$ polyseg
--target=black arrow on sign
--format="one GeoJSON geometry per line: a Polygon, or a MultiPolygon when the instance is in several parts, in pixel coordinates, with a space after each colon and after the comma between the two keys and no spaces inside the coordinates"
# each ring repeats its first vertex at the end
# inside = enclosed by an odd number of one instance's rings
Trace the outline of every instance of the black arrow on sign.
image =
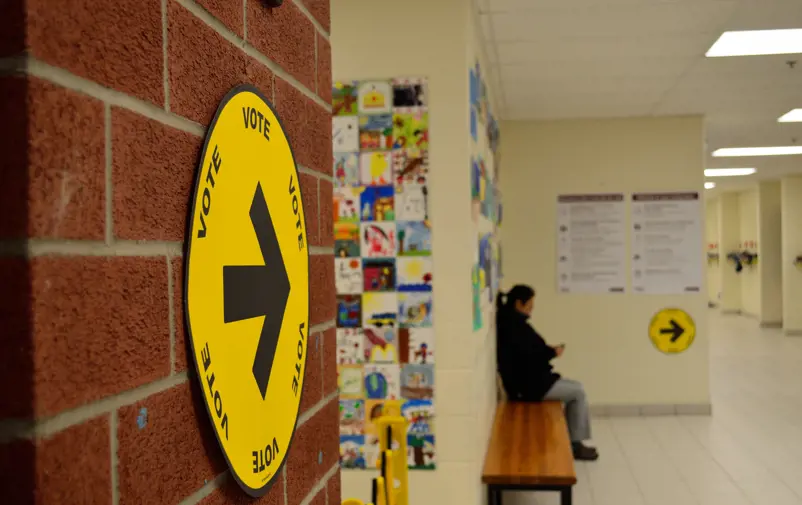
{"type": "Polygon", "coordinates": [[[660,333],[664,335],[672,335],[671,340],[672,343],[676,342],[684,333],[685,329],[672,319],[670,322],[672,328],[664,328],[660,330],[660,333]]]}
{"type": "Polygon", "coordinates": [[[252,371],[263,398],[265,397],[283,319],[291,288],[290,283],[274,227],[261,185],[257,184],[250,211],[250,217],[260,248],[264,264],[249,266],[223,266],[224,294],[224,322],[229,323],[259,317],[265,317],[256,351],[252,371]]]}

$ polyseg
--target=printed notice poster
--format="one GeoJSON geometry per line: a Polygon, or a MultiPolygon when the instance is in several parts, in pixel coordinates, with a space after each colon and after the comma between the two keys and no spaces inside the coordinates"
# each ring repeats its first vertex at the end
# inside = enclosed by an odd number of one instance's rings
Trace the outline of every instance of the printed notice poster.
{"type": "Polygon", "coordinates": [[[671,193],[638,193],[632,195],[632,280],[634,292],[646,294],[684,294],[701,292],[703,279],[703,232],[701,198],[699,192],[675,192],[671,193]]]}
{"type": "Polygon", "coordinates": [[[626,227],[625,201],[623,194],[590,194],[586,195],[558,195],[557,216],[557,272],[558,292],[563,293],[624,293],[627,278],[626,227]]]}

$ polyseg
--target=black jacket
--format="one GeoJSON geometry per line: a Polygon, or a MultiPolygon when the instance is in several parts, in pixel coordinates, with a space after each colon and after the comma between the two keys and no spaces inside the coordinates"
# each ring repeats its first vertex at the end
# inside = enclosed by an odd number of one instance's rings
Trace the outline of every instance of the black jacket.
{"type": "Polygon", "coordinates": [[[508,396],[511,400],[540,401],[561,376],[554,372],[550,361],[557,356],[555,350],[547,344],[538,332],[528,324],[526,316],[513,309],[500,309],[497,315],[497,360],[498,370],[508,396]]]}

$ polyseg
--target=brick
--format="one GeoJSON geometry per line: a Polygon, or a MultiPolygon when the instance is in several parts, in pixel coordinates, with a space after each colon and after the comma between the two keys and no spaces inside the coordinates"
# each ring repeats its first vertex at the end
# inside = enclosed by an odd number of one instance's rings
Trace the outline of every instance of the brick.
{"type": "Polygon", "coordinates": [[[316,483],[320,481],[328,470],[339,461],[339,416],[337,399],[333,399],[321,409],[318,413],[297,429],[295,435],[287,462],[287,482],[288,504],[300,504],[316,483]]]}
{"type": "Polygon", "coordinates": [[[196,0],[202,7],[219,20],[228,28],[240,37],[243,37],[244,24],[242,3],[240,1],[224,0],[196,0]]]}
{"type": "Polygon", "coordinates": [[[210,122],[221,100],[231,88],[243,81],[246,63],[246,57],[240,49],[227,41],[219,34],[175,1],[171,1],[169,9],[168,59],[169,63],[170,103],[171,111],[205,125],[210,122]]]}
{"type": "Polygon", "coordinates": [[[325,174],[331,175],[333,169],[331,131],[331,114],[284,80],[276,78],[275,94],[276,108],[292,146],[295,157],[297,163],[325,174]]]}
{"type": "Polygon", "coordinates": [[[35,78],[3,77],[0,81],[0,93],[7,98],[0,107],[0,113],[9,120],[5,122],[0,140],[0,149],[8,155],[0,168],[6,191],[0,201],[0,238],[22,238],[103,239],[105,235],[105,145],[103,104],[99,101],[35,78]]]}
{"type": "Polygon", "coordinates": [[[25,14],[26,2],[22,0],[12,0],[0,3],[0,19],[3,19],[3,29],[0,33],[0,57],[5,57],[15,55],[23,52],[25,48],[25,14]]]}
{"type": "Polygon", "coordinates": [[[342,503],[341,488],[341,471],[338,467],[335,474],[331,477],[327,483],[327,502],[331,505],[336,505],[342,503]]]}
{"type": "Polygon", "coordinates": [[[320,178],[319,185],[320,224],[320,246],[327,247],[334,247],[334,235],[333,198],[333,186],[331,182],[320,178]]]}
{"type": "Polygon", "coordinates": [[[321,35],[317,33],[317,93],[325,103],[332,104],[332,60],[330,43],[321,35]]]}
{"type": "Polygon", "coordinates": [[[161,0],[66,0],[55,2],[48,0],[29,0],[27,16],[28,23],[27,43],[30,54],[54,66],[63,68],[79,76],[160,106],[164,103],[161,0]]]}
{"type": "Polygon", "coordinates": [[[330,0],[302,0],[302,2],[310,13],[328,33],[330,30],[330,0]]]}
{"type": "Polygon", "coordinates": [[[322,337],[323,359],[323,393],[324,397],[337,391],[338,386],[337,367],[337,355],[336,332],[333,327],[323,333],[322,337]]]}
{"type": "Polygon", "coordinates": [[[31,297],[34,355],[35,414],[40,418],[148,383],[169,374],[169,325],[166,268],[165,258],[111,257],[45,257],[34,258],[31,263],[31,297]]]}
{"type": "Polygon", "coordinates": [[[226,469],[226,464],[216,439],[196,381],[192,379],[185,383],[150,397],[136,404],[119,409],[118,426],[118,464],[120,505],[134,505],[164,503],[178,503],[226,469]],[[142,413],[146,413],[146,424],[141,428],[139,419],[142,413]]]}
{"type": "Polygon", "coordinates": [[[303,390],[299,412],[303,413],[322,400],[323,396],[322,391],[323,388],[321,358],[322,343],[321,334],[312,334],[309,339],[303,390]]]}
{"type": "Polygon", "coordinates": [[[310,90],[315,90],[315,41],[316,31],[310,19],[291,1],[285,1],[281,7],[273,9],[266,6],[262,0],[248,0],[247,8],[248,40],[255,48],[277,64],[310,90]]]}
{"type": "Polygon", "coordinates": [[[335,315],[336,296],[334,282],[334,259],[333,255],[311,255],[310,260],[310,325],[314,326],[334,319],[335,315]]]}
{"type": "Polygon", "coordinates": [[[190,193],[194,182],[203,139],[188,133],[174,129],[125,109],[112,108],[113,168],[113,206],[114,234],[117,238],[133,240],[157,240],[180,241],[184,238],[190,193]]]}
{"type": "Polygon", "coordinates": [[[31,308],[29,302],[31,298],[30,270],[26,260],[21,257],[0,257],[0,326],[3,335],[0,339],[0,353],[3,357],[5,366],[0,367],[0,382],[15,385],[8,388],[0,398],[0,418],[32,418],[34,410],[33,402],[34,396],[34,367],[33,363],[34,343],[31,337],[32,327],[31,308]]]}
{"type": "Polygon", "coordinates": [[[19,505],[73,504],[92,505],[108,505],[111,501],[110,438],[108,416],[102,416],[65,430],[48,439],[33,441],[23,440],[0,446],[0,487],[3,491],[3,503],[19,505]]]}
{"type": "Polygon", "coordinates": [[[173,297],[175,336],[174,340],[175,358],[175,371],[180,372],[186,370],[189,366],[189,356],[191,355],[186,324],[184,308],[184,257],[171,258],[173,279],[173,297]]]}
{"type": "Polygon", "coordinates": [[[318,178],[308,174],[300,173],[299,176],[302,195],[307,232],[307,238],[309,245],[314,246],[320,245],[319,221],[318,196],[318,178]]]}
{"type": "Polygon", "coordinates": [[[199,505],[284,505],[284,486],[283,479],[280,474],[278,475],[269,491],[263,496],[255,500],[242,491],[233,478],[229,477],[223,487],[216,490],[211,494],[199,503],[199,505]]]}
{"type": "Polygon", "coordinates": [[[319,490],[309,502],[308,501],[309,505],[326,505],[326,489],[324,488],[319,490]]]}
{"type": "Polygon", "coordinates": [[[269,102],[273,102],[274,79],[274,75],[269,69],[254,58],[249,58],[246,65],[246,81],[254,86],[262,92],[269,102]]]}

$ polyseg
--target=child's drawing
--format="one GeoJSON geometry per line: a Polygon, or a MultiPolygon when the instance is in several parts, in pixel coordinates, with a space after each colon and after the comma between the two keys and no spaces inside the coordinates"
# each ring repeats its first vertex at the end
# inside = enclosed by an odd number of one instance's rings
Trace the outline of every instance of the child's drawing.
{"type": "Polygon", "coordinates": [[[427,107],[426,82],[424,79],[408,78],[402,79],[393,79],[393,107],[395,111],[410,111],[421,108],[427,107]]]}
{"type": "Polygon", "coordinates": [[[398,293],[399,311],[399,322],[402,327],[428,327],[432,326],[432,297],[431,293],[406,292],[408,293],[398,293]]]}
{"type": "Polygon", "coordinates": [[[354,365],[341,365],[338,369],[338,385],[341,398],[361,398],[363,395],[363,370],[362,366],[354,365]]]}
{"type": "Polygon", "coordinates": [[[409,113],[395,113],[393,119],[393,130],[394,148],[405,148],[428,149],[429,138],[428,117],[428,112],[424,111],[418,111],[409,113]]]}
{"type": "Polygon", "coordinates": [[[408,399],[431,400],[433,397],[434,381],[434,369],[433,365],[405,364],[401,372],[401,393],[404,398],[408,399]]]}
{"type": "Polygon", "coordinates": [[[382,115],[364,116],[360,116],[359,123],[360,149],[365,150],[380,150],[391,149],[393,145],[392,135],[393,131],[393,118],[392,114],[380,114],[382,115]]]}
{"type": "Polygon", "coordinates": [[[430,257],[401,257],[397,259],[396,275],[397,279],[397,291],[402,292],[428,292],[432,291],[432,261],[430,257]]]}
{"type": "Polygon", "coordinates": [[[335,258],[335,285],[337,294],[358,294],[362,292],[363,284],[363,272],[361,263],[358,258],[335,258]]]}
{"type": "Polygon", "coordinates": [[[371,258],[387,258],[395,256],[396,248],[396,223],[392,222],[373,222],[371,223],[361,223],[361,240],[360,245],[362,257],[371,258]]]}
{"type": "Polygon", "coordinates": [[[398,251],[398,256],[427,256],[431,255],[431,232],[428,221],[406,221],[397,223],[398,251]]]}
{"type": "Polygon", "coordinates": [[[428,220],[428,189],[426,185],[410,184],[405,184],[396,188],[395,204],[396,218],[401,221],[424,221],[428,220]]]}
{"type": "Polygon", "coordinates": [[[360,211],[360,199],[363,188],[355,187],[341,187],[333,189],[333,212],[336,222],[347,222],[358,223],[360,220],[359,209],[360,211]]]}
{"type": "Polygon", "coordinates": [[[401,398],[400,379],[400,369],[398,364],[366,364],[364,367],[364,387],[366,395],[368,399],[380,399],[395,400],[401,398]]]}
{"type": "Polygon", "coordinates": [[[332,94],[332,114],[335,116],[352,116],[357,114],[357,99],[358,95],[357,88],[357,82],[337,82],[333,83],[332,94]]]}
{"type": "Polygon", "coordinates": [[[334,226],[335,252],[336,256],[341,258],[352,257],[360,257],[360,225],[355,223],[350,223],[336,222],[334,226]]]}
{"type": "Polygon", "coordinates": [[[388,293],[380,292],[366,292],[362,297],[362,305],[361,309],[362,317],[362,324],[363,328],[372,327],[393,327],[397,326],[398,307],[398,295],[393,292],[388,293]]]}
{"type": "Polygon", "coordinates": [[[383,414],[385,400],[372,400],[368,399],[366,402],[364,430],[366,434],[374,435],[378,434],[376,422],[383,414]]]}
{"type": "Polygon", "coordinates": [[[360,176],[362,184],[367,186],[378,185],[392,185],[392,172],[391,168],[392,160],[392,156],[391,151],[374,151],[372,152],[362,152],[360,155],[360,176]]]}
{"type": "Polygon", "coordinates": [[[364,399],[353,400],[341,399],[339,402],[340,434],[347,435],[357,435],[364,433],[365,407],[364,399]]]}
{"type": "Polygon", "coordinates": [[[374,291],[394,291],[396,286],[396,270],[395,259],[389,258],[385,259],[363,259],[363,286],[365,292],[374,291]]]}
{"type": "Polygon", "coordinates": [[[358,117],[354,116],[337,116],[332,118],[332,130],[333,152],[355,152],[359,151],[359,124],[358,117]]]}
{"type": "Polygon", "coordinates": [[[366,469],[366,462],[363,449],[365,438],[363,435],[340,435],[340,464],[343,469],[366,469]]]}
{"type": "Polygon", "coordinates": [[[337,348],[337,356],[338,364],[345,365],[355,365],[363,363],[364,359],[364,336],[361,328],[336,328],[337,348]]]}
{"type": "Polygon", "coordinates": [[[361,303],[361,295],[337,295],[337,327],[346,328],[356,328],[360,326],[362,316],[361,303]]]}
{"type": "Polygon", "coordinates": [[[399,357],[396,330],[393,325],[383,325],[385,326],[367,327],[363,329],[365,340],[365,361],[375,363],[399,363],[399,357]]]}
{"type": "Polygon", "coordinates": [[[407,442],[408,452],[408,465],[410,469],[434,470],[436,466],[434,435],[425,435],[409,434],[407,442]]]}
{"type": "Polygon", "coordinates": [[[391,84],[386,81],[364,81],[359,84],[358,89],[358,110],[360,114],[386,114],[392,112],[392,106],[393,96],[391,84]]]}
{"type": "Polygon", "coordinates": [[[335,187],[354,186],[360,184],[359,171],[359,159],[357,153],[339,153],[335,152],[333,156],[333,170],[335,187]]]}
{"type": "Polygon", "coordinates": [[[391,221],[395,220],[394,202],[395,196],[395,191],[393,186],[370,186],[363,189],[361,195],[361,221],[391,221]]]}
{"type": "Polygon", "coordinates": [[[408,336],[408,357],[407,361],[410,363],[423,364],[433,364],[435,361],[435,334],[433,328],[409,328],[400,331],[406,331],[408,336]]]}
{"type": "Polygon", "coordinates": [[[397,185],[404,184],[424,184],[427,182],[429,170],[428,150],[414,149],[395,149],[393,152],[393,176],[397,185]]]}
{"type": "Polygon", "coordinates": [[[425,400],[411,399],[404,402],[401,409],[401,413],[408,423],[408,433],[413,434],[429,434],[434,432],[434,406],[432,400],[425,400]]]}

